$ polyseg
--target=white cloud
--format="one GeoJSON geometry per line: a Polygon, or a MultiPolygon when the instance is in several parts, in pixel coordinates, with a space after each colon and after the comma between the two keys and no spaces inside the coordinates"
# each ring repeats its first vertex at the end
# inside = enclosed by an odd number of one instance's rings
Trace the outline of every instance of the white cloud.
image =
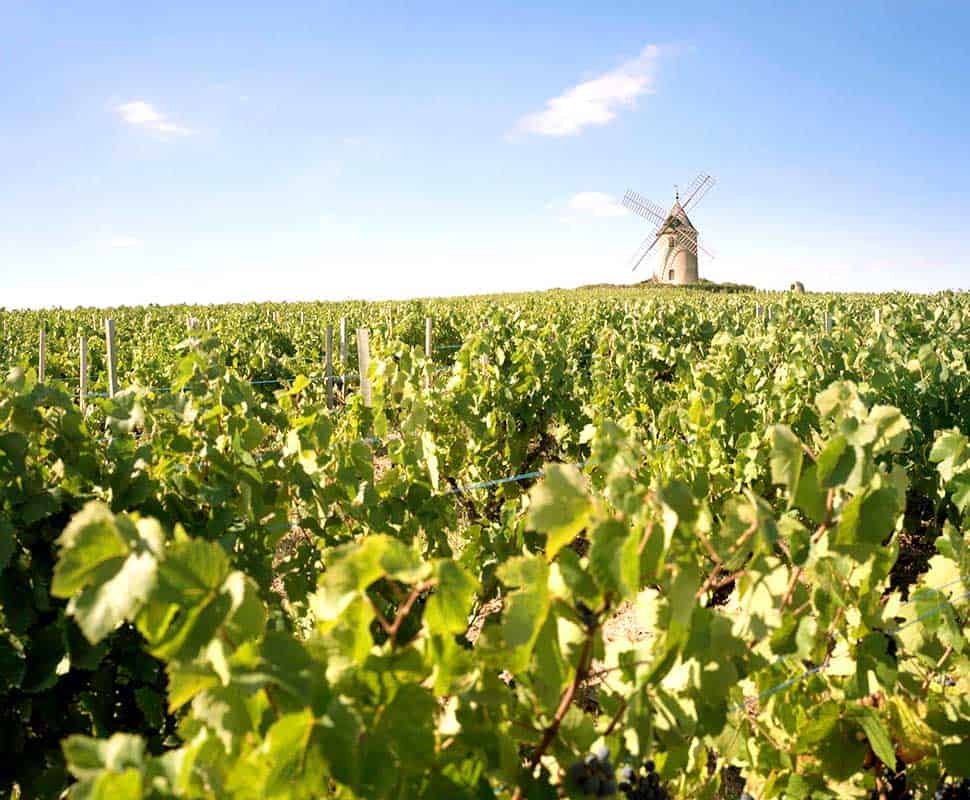
{"type": "Polygon", "coordinates": [[[529,114],[519,120],[516,129],[522,132],[550,136],[565,136],[576,135],[588,126],[603,125],[613,120],[621,108],[633,106],[638,97],[653,92],[656,63],[661,51],[657,45],[649,45],[635,58],[627,61],[611,71],[566,90],[560,95],[549,100],[543,110],[529,114]]]}
{"type": "Polygon", "coordinates": [[[602,192],[587,191],[575,194],[568,200],[567,206],[570,211],[578,212],[598,217],[616,217],[623,216],[630,213],[610,195],[602,192]]]}
{"type": "Polygon", "coordinates": [[[117,111],[123,120],[130,124],[154,130],[161,133],[175,135],[191,133],[190,129],[174,123],[165,115],[146,102],[138,100],[126,103],[117,107],[117,111]]]}

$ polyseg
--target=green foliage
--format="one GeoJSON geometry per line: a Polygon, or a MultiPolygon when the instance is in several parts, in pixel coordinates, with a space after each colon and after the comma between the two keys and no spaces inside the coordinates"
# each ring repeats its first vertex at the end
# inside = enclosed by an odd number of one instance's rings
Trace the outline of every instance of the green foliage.
{"type": "MultiPolygon", "coordinates": [[[[0,388],[0,734],[5,755],[0,791],[28,797],[129,798],[421,798],[552,797],[570,790],[565,771],[596,746],[647,763],[674,797],[714,798],[725,766],[737,767],[756,797],[867,797],[896,769],[919,796],[966,772],[970,685],[966,611],[970,588],[970,381],[963,339],[970,313],[963,298],[779,298],[771,322],[753,319],[750,298],[667,292],[640,297],[631,292],[375,305],[114,310],[129,389],[80,411],[70,394],[74,337],[95,332],[90,311],[47,311],[50,383],[39,386],[23,348],[36,315],[4,313],[3,356],[18,363],[0,388]],[[371,323],[373,405],[365,409],[351,382],[338,385],[332,408],[322,381],[322,327],[342,316],[371,323]],[[427,313],[434,315],[438,341],[462,344],[429,360],[420,345],[427,313]],[[462,491],[477,482],[540,470],[545,477],[462,491]],[[186,336],[184,314],[215,317],[214,329],[186,336]],[[818,329],[823,308],[837,319],[831,334],[818,329]]],[[[94,391],[104,388],[102,353],[92,352],[94,391]]]]}

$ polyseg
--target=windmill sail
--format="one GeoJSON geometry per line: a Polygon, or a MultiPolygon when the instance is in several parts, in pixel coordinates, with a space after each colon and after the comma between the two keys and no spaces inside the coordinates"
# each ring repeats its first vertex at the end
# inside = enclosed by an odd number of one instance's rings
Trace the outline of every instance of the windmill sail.
{"type": "Polygon", "coordinates": [[[710,190],[716,182],[712,176],[705,174],[699,174],[688,188],[690,190],[686,193],[687,199],[683,202],[682,206],[686,211],[688,207],[696,206],[710,190]]]}
{"type": "Polygon", "coordinates": [[[659,206],[642,197],[636,193],[628,190],[623,198],[622,205],[642,217],[653,223],[656,229],[664,224],[667,218],[667,212],[659,206]]]}
{"type": "Polygon", "coordinates": [[[644,239],[631,261],[633,265],[631,272],[636,270],[651,251],[660,239],[654,234],[650,234],[644,239]]]}

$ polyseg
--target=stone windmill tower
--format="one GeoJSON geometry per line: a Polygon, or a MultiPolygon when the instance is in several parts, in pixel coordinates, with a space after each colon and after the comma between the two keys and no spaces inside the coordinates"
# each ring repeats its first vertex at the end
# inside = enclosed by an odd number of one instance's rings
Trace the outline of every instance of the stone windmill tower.
{"type": "Polygon", "coordinates": [[[656,235],[663,240],[654,272],[654,279],[659,282],[678,284],[688,284],[697,282],[699,278],[698,271],[697,245],[698,233],[681,205],[678,192],[675,197],[675,201],[664,223],[656,235]]]}
{"type": "Polygon", "coordinates": [[[711,176],[701,173],[687,190],[687,199],[681,204],[679,192],[669,212],[629,190],[624,197],[623,205],[652,223],[654,229],[643,241],[634,257],[634,271],[654,248],[658,249],[657,258],[653,276],[654,282],[682,285],[695,283],[699,280],[698,265],[698,249],[713,259],[712,254],[698,244],[698,232],[687,215],[687,209],[696,206],[700,199],[714,186],[715,181],[711,176]]]}

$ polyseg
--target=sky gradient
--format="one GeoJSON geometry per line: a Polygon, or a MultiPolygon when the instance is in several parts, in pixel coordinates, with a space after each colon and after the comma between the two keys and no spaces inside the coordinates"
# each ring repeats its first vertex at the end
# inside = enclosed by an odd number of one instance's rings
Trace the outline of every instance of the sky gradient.
{"type": "Polygon", "coordinates": [[[97,2],[81,6],[0,1],[0,307],[401,297],[551,288],[646,278],[649,265],[631,274],[629,261],[648,228],[617,205],[627,187],[667,207],[675,190],[705,170],[719,183],[690,216],[715,260],[700,259],[701,277],[780,289],[799,279],[811,290],[964,290],[970,283],[970,47],[970,5],[963,3],[821,3],[780,10],[776,4],[671,3],[421,4],[193,4],[176,0],[160,6],[97,2]]]}

